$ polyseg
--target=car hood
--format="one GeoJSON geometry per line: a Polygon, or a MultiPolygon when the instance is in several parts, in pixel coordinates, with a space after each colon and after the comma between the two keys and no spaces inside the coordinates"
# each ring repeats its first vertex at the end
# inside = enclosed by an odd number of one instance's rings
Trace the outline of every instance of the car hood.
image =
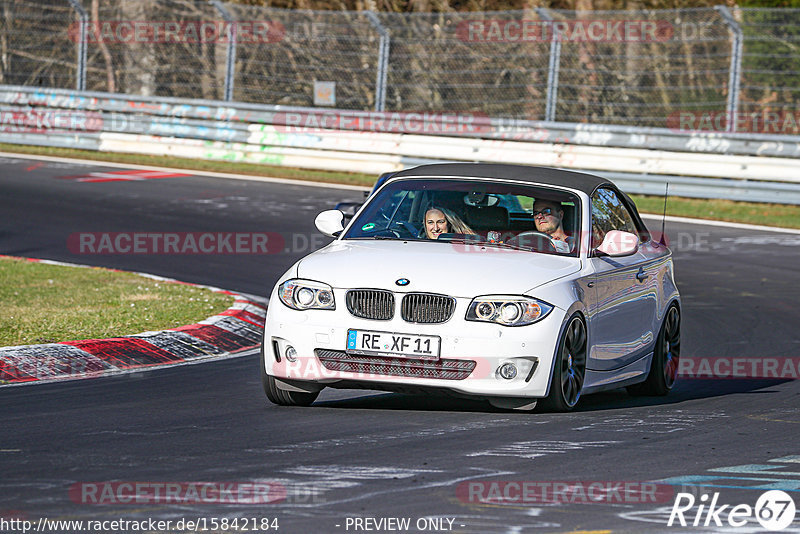
{"type": "Polygon", "coordinates": [[[580,259],[524,251],[448,243],[404,241],[364,241],[344,240],[337,241],[301,260],[298,266],[298,277],[327,283],[336,288],[383,288],[399,291],[425,291],[467,298],[483,294],[518,294],[526,292],[543,284],[579,271],[581,266],[580,259]],[[396,285],[396,281],[403,277],[411,282],[403,287],[396,285]]]}

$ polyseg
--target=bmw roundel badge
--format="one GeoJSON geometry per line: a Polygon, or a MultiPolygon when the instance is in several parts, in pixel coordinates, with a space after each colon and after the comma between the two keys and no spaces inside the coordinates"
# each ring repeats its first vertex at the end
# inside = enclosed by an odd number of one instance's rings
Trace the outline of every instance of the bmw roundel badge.
{"type": "Polygon", "coordinates": [[[396,285],[401,286],[406,286],[410,284],[410,280],[409,280],[405,278],[401,278],[395,281],[396,285]]]}

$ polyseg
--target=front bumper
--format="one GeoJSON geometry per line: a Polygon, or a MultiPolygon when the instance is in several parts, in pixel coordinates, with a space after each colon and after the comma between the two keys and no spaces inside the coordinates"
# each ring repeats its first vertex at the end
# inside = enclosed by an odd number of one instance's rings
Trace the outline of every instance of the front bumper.
{"type": "Polygon", "coordinates": [[[273,292],[265,323],[265,371],[276,378],[334,386],[340,382],[378,389],[396,389],[401,386],[424,388],[440,388],[467,395],[515,397],[543,397],[547,395],[552,363],[565,315],[563,310],[555,308],[543,319],[531,325],[516,328],[464,320],[470,299],[456,299],[455,313],[449,321],[439,324],[418,324],[406,322],[397,314],[388,322],[353,317],[345,306],[344,290],[334,289],[337,308],[333,310],[293,310],[284,305],[273,292]],[[367,330],[420,335],[441,336],[441,351],[439,360],[427,360],[392,357],[354,355],[346,353],[347,329],[367,330]],[[513,363],[517,369],[516,377],[509,379],[500,376],[499,368],[506,363],[513,363]],[[291,346],[297,351],[294,363],[286,358],[286,351],[291,346]]]}

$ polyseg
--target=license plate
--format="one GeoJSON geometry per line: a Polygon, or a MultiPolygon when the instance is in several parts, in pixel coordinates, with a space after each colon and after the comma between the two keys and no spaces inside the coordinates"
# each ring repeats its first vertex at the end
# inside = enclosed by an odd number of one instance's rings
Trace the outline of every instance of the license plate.
{"type": "Polygon", "coordinates": [[[349,329],[347,337],[347,352],[353,354],[376,355],[403,357],[411,357],[429,359],[439,359],[441,339],[439,336],[418,335],[371,331],[349,329]]]}

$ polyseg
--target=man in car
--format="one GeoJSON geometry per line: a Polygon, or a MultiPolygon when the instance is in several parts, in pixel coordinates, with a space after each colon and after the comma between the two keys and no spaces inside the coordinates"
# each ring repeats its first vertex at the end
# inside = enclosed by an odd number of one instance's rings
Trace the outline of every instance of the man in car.
{"type": "Polygon", "coordinates": [[[568,236],[564,230],[563,223],[564,211],[558,202],[545,199],[538,199],[534,202],[533,209],[533,215],[537,230],[547,235],[552,239],[557,252],[568,253],[574,249],[574,237],[568,236]]]}

